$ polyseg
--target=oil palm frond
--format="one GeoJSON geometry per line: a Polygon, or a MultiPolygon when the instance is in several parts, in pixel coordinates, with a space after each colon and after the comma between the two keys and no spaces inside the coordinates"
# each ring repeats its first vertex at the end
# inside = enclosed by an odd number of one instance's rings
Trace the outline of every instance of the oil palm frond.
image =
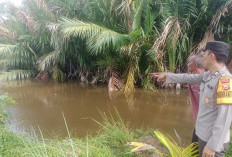
{"type": "Polygon", "coordinates": [[[166,23],[161,35],[156,39],[151,49],[151,51],[155,53],[156,55],[157,60],[162,60],[163,56],[165,55],[167,40],[173,28],[176,30],[172,35],[173,35],[172,39],[172,43],[177,42],[175,41],[179,38],[181,30],[180,25],[177,18],[169,17],[171,18],[167,19],[165,23],[166,23]]]}
{"type": "Polygon", "coordinates": [[[0,24],[0,35],[4,36],[12,40],[14,40],[17,36],[15,32],[13,32],[7,28],[7,26],[2,25],[4,24],[0,24]]]}
{"type": "Polygon", "coordinates": [[[39,9],[43,9],[44,11],[49,17],[54,18],[54,14],[53,14],[51,9],[49,7],[44,0],[35,0],[36,4],[37,5],[39,9]]]}
{"type": "MultiPolygon", "coordinates": [[[[116,13],[120,16],[124,15],[125,13],[127,28],[129,30],[131,30],[132,24],[131,9],[131,5],[132,6],[134,6],[135,0],[124,0],[126,1],[122,1],[121,4],[118,5],[115,10],[116,10],[116,13]]],[[[132,7],[133,8],[135,7],[132,7]]]]}
{"type": "Polygon", "coordinates": [[[195,143],[193,143],[184,149],[179,146],[178,145],[173,139],[167,136],[166,136],[160,132],[158,131],[154,131],[155,134],[158,139],[168,150],[171,156],[174,157],[178,156],[179,157],[197,157],[199,156],[197,152],[199,151],[197,149],[196,151],[197,144],[195,143]]]}
{"type": "Polygon", "coordinates": [[[197,48],[194,48],[192,54],[193,52],[193,54],[198,52],[202,49],[205,48],[205,47],[207,43],[207,42],[216,40],[214,38],[214,34],[212,29],[210,29],[206,31],[204,36],[200,43],[195,47],[197,48]]]}
{"type": "Polygon", "coordinates": [[[108,29],[104,29],[106,30],[102,30],[100,34],[97,36],[90,38],[91,39],[87,41],[89,42],[87,43],[91,52],[95,52],[96,54],[102,52],[103,52],[107,49],[111,48],[113,49],[117,49],[121,47],[122,46],[127,45],[130,41],[130,36],[125,34],[121,34],[108,29]]]}
{"type": "Polygon", "coordinates": [[[53,33],[58,31],[58,29],[60,25],[59,23],[57,23],[49,22],[45,25],[48,30],[53,33]]]}
{"type": "Polygon", "coordinates": [[[169,152],[169,154],[168,155],[166,151],[164,152],[162,152],[160,151],[158,146],[152,146],[145,143],[135,142],[130,142],[127,144],[135,147],[137,148],[132,149],[131,152],[139,152],[149,150],[151,149],[160,156],[180,157],[198,157],[198,149],[196,149],[198,145],[195,143],[190,144],[190,145],[185,148],[180,147],[173,139],[168,136],[167,136],[162,133],[158,131],[154,131],[154,133],[159,141],[161,143],[162,143],[169,152]]]}
{"type": "MultiPolygon", "coordinates": [[[[148,2],[147,4],[146,9],[146,13],[145,18],[143,24],[143,29],[144,27],[143,31],[144,29],[144,34],[147,35],[150,33],[151,33],[153,26],[154,28],[154,23],[155,17],[151,12],[151,8],[148,2]]],[[[151,1],[147,1],[149,2],[151,1]]]]}
{"type": "Polygon", "coordinates": [[[17,9],[16,8],[16,13],[15,13],[18,19],[22,21],[22,22],[26,24],[26,25],[30,31],[35,32],[38,30],[39,26],[37,22],[35,21],[34,17],[27,13],[21,10],[17,9]]]}
{"type": "Polygon", "coordinates": [[[52,69],[52,79],[58,81],[64,81],[65,79],[65,75],[63,71],[58,68],[58,66],[54,66],[52,69]]]}
{"type": "Polygon", "coordinates": [[[135,80],[135,76],[134,73],[135,75],[135,70],[134,66],[132,62],[132,61],[133,60],[129,61],[127,78],[126,81],[125,89],[124,93],[127,95],[133,94],[135,89],[134,84],[135,80]]]}
{"type": "Polygon", "coordinates": [[[140,29],[141,25],[141,21],[143,8],[143,0],[141,0],[141,2],[139,4],[138,8],[136,10],[135,16],[134,16],[132,24],[132,29],[131,27],[132,31],[135,31],[136,29],[140,29]]]}
{"type": "Polygon", "coordinates": [[[88,39],[94,36],[99,35],[101,31],[106,29],[106,28],[99,26],[95,24],[90,23],[86,23],[78,20],[71,20],[66,18],[62,18],[60,22],[61,31],[64,36],[65,37],[67,38],[73,36],[82,37],[80,38],[88,39]]]}
{"type": "Polygon", "coordinates": [[[45,71],[47,69],[52,67],[57,64],[59,60],[58,60],[60,55],[60,51],[54,51],[52,52],[51,52],[48,54],[42,57],[38,60],[38,67],[39,71],[45,71]]]}
{"type": "Polygon", "coordinates": [[[24,80],[30,78],[34,76],[34,71],[30,70],[13,70],[5,72],[4,71],[1,75],[0,73],[0,79],[5,81],[20,80],[24,80]]]}
{"type": "Polygon", "coordinates": [[[214,15],[212,20],[211,21],[211,22],[210,26],[214,28],[218,28],[217,27],[222,16],[225,16],[226,13],[228,13],[228,11],[232,6],[232,0],[230,0],[228,1],[218,9],[215,15],[214,15]]]}
{"type": "Polygon", "coordinates": [[[192,53],[196,53],[200,50],[205,47],[207,42],[212,41],[214,41],[214,36],[216,33],[217,28],[222,17],[223,15],[224,17],[227,12],[228,14],[228,10],[231,9],[232,5],[232,0],[230,0],[226,2],[220,6],[212,18],[210,24],[206,29],[203,39],[199,42],[195,48],[194,48],[192,53]]]}
{"type": "Polygon", "coordinates": [[[11,55],[14,53],[14,48],[15,50],[16,45],[10,45],[4,44],[0,44],[0,56],[4,56],[3,57],[11,55]]]}
{"type": "Polygon", "coordinates": [[[111,48],[116,49],[124,45],[128,44],[130,40],[130,36],[128,35],[119,33],[114,31],[95,24],[82,22],[83,21],[64,19],[61,23],[61,31],[64,35],[65,37],[76,36],[80,37],[84,39],[88,39],[87,46],[88,44],[89,49],[93,52],[99,53],[108,48],[111,48]]]}

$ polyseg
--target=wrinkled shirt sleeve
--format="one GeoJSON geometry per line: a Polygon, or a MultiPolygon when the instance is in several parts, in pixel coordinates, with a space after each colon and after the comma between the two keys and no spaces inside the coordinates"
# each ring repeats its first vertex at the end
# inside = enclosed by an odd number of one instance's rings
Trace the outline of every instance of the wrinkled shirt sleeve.
{"type": "Polygon", "coordinates": [[[212,134],[210,137],[209,141],[208,141],[206,146],[211,149],[217,152],[219,152],[222,150],[224,142],[227,137],[229,133],[232,117],[232,103],[231,105],[225,104],[227,105],[220,105],[219,103],[218,108],[218,115],[212,130],[212,134]]]}
{"type": "Polygon", "coordinates": [[[177,74],[169,73],[166,75],[166,79],[165,83],[169,84],[170,83],[180,83],[195,84],[200,84],[204,75],[204,73],[202,74],[177,74]]]}

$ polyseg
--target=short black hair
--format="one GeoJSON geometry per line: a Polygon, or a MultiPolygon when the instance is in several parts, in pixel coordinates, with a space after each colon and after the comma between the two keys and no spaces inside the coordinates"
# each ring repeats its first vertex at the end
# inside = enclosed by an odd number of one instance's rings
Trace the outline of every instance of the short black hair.
{"type": "Polygon", "coordinates": [[[216,57],[216,61],[220,63],[226,63],[228,58],[229,57],[225,57],[225,56],[218,53],[213,52],[215,51],[209,50],[207,50],[211,53],[215,53],[214,54],[216,57]]]}

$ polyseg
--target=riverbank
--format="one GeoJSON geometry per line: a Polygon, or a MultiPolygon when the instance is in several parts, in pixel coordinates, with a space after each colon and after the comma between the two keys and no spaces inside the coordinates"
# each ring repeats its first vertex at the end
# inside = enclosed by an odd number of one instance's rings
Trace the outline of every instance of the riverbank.
{"type": "MultiPolygon", "coordinates": [[[[103,123],[99,123],[101,129],[95,137],[90,135],[85,138],[80,139],[78,138],[73,138],[71,134],[67,129],[69,136],[66,138],[54,137],[47,139],[43,138],[42,132],[39,136],[37,135],[33,135],[29,137],[21,134],[21,135],[10,131],[7,127],[0,127],[0,156],[14,157],[15,156],[25,156],[32,157],[37,156],[44,157],[61,156],[74,157],[79,156],[106,157],[110,157],[123,156],[127,157],[140,156],[144,156],[144,153],[139,155],[139,154],[129,152],[135,147],[128,146],[127,143],[133,141],[142,142],[146,142],[140,137],[144,137],[147,135],[153,135],[149,137],[155,137],[152,130],[144,132],[140,130],[134,131],[128,129],[128,125],[124,123],[120,120],[119,121],[109,120],[105,118],[103,123]]],[[[145,153],[149,156],[149,151],[145,153]]]]}
{"type": "MultiPolygon", "coordinates": [[[[134,147],[128,145],[128,142],[143,142],[155,147],[160,151],[166,154],[170,154],[167,150],[158,140],[155,135],[152,128],[146,131],[138,130],[128,130],[129,126],[120,120],[118,121],[104,119],[104,123],[98,124],[101,125],[101,129],[95,137],[90,135],[85,138],[80,139],[72,137],[71,133],[67,129],[69,136],[65,138],[55,137],[57,136],[47,139],[45,139],[42,134],[42,132],[40,136],[36,135],[30,137],[12,132],[6,127],[2,126],[0,128],[0,156],[15,157],[15,156],[36,157],[52,157],[56,156],[77,157],[81,156],[88,157],[129,157],[150,157],[155,154],[155,150],[149,150],[138,152],[131,152],[134,147]]],[[[232,156],[232,144],[230,144],[229,148],[226,154],[226,157],[232,156]]]]}

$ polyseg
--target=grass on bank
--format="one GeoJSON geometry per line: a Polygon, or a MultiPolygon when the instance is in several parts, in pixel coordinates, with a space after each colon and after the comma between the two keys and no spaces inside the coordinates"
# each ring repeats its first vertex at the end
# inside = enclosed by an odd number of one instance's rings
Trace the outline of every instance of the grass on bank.
{"type": "Polygon", "coordinates": [[[134,132],[128,130],[128,126],[120,120],[116,121],[113,119],[108,120],[105,116],[103,123],[99,123],[102,127],[97,136],[88,136],[83,139],[74,138],[70,137],[64,138],[60,138],[44,139],[42,135],[39,137],[35,135],[34,137],[28,137],[14,133],[10,131],[6,127],[2,126],[0,129],[0,157],[6,156],[7,157],[23,156],[34,157],[48,157],[46,156],[57,157],[63,156],[72,157],[82,156],[97,157],[113,157],[117,156],[124,157],[132,157],[136,154],[130,153],[131,147],[126,145],[128,141],[137,141],[136,137],[134,132]]]}
{"type": "MultiPolygon", "coordinates": [[[[231,157],[232,155],[232,142],[230,142],[229,146],[226,153],[225,152],[225,157],[231,157]]],[[[231,131],[231,141],[232,139],[232,129],[231,131]]]]}
{"type": "MultiPolygon", "coordinates": [[[[47,139],[43,138],[42,133],[40,136],[36,136],[30,137],[18,134],[10,131],[6,126],[2,125],[0,127],[0,157],[38,157],[62,157],[60,156],[69,157],[131,157],[136,157],[134,156],[145,157],[154,152],[148,151],[145,153],[129,153],[133,148],[127,145],[128,142],[134,141],[141,142],[141,140],[139,137],[146,135],[156,136],[150,131],[132,131],[128,129],[130,127],[126,124],[120,119],[116,121],[112,116],[109,120],[104,113],[103,115],[104,120],[103,123],[99,123],[102,128],[96,136],[88,136],[85,138],[81,139],[69,137],[65,138],[55,138],[47,139]]],[[[226,154],[226,157],[232,157],[232,146],[231,144],[226,154]]]]}

